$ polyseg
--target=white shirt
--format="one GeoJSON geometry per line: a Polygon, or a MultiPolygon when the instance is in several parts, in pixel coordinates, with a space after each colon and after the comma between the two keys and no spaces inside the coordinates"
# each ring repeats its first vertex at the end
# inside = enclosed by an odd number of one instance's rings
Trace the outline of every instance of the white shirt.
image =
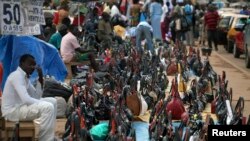
{"type": "Polygon", "coordinates": [[[119,10],[116,5],[113,5],[110,12],[112,12],[110,14],[111,18],[115,15],[121,15],[119,10]]]}
{"type": "Polygon", "coordinates": [[[41,86],[39,82],[35,90],[34,86],[31,83],[27,77],[27,75],[19,66],[16,71],[12,72],[8,77],[3,90],[2,101],[1,109],[2,111],[3,116],[14,111],[16,107],[20,106],[21,105],[31,105],[31,104],[39,102],[42,95],[41,86]]]}
{"type": "Polygon", "coordinates": [[[60,51],[62,58],[62,59],[65,63],[69,63],[73,58],[75,54],[75,49],[76,49],[80,47],[80,45],[76,37],[77,36],[75,36],[70,32],[69,32],[64,36],[63,37],[61,43],[60,51]]]}
{"type": "Polygon", "coordinates": [[[161,22],[165,21],[164,20],[165,16],[168,11],[168,6],[167,8],[166,4],[163,4],[162,9],[163,13],[162,11],[161,22]]]}

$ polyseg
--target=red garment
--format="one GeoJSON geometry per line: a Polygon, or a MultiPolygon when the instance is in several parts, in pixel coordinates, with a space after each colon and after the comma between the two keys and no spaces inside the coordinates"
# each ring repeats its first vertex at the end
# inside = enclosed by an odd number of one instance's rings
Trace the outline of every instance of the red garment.
{"type": "Polygon", "coordinates": [[[54,13],[53,23],[56,25],[58,25],[59,19],[59,13],[57,12],[54,13]]]}
{"type": "Polygon", "coordinates": [[[166,29],[165,31],[166,27],[164,23],[165,22],[161,22],[161,28],[162,38],[164,42],[166,39],[165,40],[166,36],[166,29]]]}
{"type": "Polygon", "coordinates": [[[120,10],[123,15],[127,14],[126,13],[126,6],[120,6],[120,10]]]}
{"type": "Polygon", "coordinates": [[[215,30],[217,28],[217,24],[219,20],[219,16],[217,11],[213,11],[215,12],[208,12],[206,13],[204,18],[205,22],[205,26],[206,26],[208,30],[215,30]]]}
{"type": "Polygon", "coordinates": [[[120,7],[120,12],[124,15],[126,15],[126,10],[127,4],[127,0],[122,0],[120,7]]]}
{"type": "MultiPolygon", "coordinates": [[[[72,25],[78,26],[78,16],[77,16],[75,17],[74,17],[72,25]]],[[[82,14],[80,17],[80,25],[82,25],[84,21],[85,18],[82,14]]]]}
{"type": "Polygon", "coordinates": [[[111,53],[109,49],[106,49],[105,51],[106,55],[104,59],[104,64],[106,64],[110,62],[111,60],[111,53]]]}
{"type": "Polygon", "coordinates": [[[244,50],[244,33],[242,32],[238,32],[235,37],[235,42],[238,49],[240,49],[241,52],[245,51],[244,50]]]}
{"type": "Polygon", "coordinates": [[[58,11],[54,13],[54,17],[53,22],[55,25],[59,25],[57,24],[61,23],[61,21],[65,18],[69,16],[69,11],[62,9],[58,10],[58,11]]]}
{"type": "Polygon", "coordinates": [[[161,29],[162,37],[163,41],[166,41],[166,34],[168,33],[169,29],[170,18],[169,17],[165,17],[163,22],[161,22],[161,29]]]}
{"type": "Polygon", "coordinates": [[[102,14],[104,9],[105,8],[101,7],[96,6],[96,7],[98,10],[98,16],[102,16],[102,14]]]}

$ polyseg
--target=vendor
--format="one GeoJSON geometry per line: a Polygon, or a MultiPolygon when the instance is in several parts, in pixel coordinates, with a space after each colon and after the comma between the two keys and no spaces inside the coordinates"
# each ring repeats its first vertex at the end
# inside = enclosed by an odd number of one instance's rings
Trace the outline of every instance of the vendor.
{"type": "Polygon", "coordinates": [[[145,39],[146,39],[146,43],[147,47],[148,50],[152,52],[150,53],[154,53],[153,40],[153,35],[152,37],[153,30],[152,26],[147,22],[145,21],[140,22],[137,26],[136,33],[136,46],[137,50],[141,53],[143,52],[143,50],[141,46],[141,42],[145,39]]]}
{"type": "Polygon", "coordinates": [[[71,25],[68,29],[68,33],[62,38],[60,50],[61,55],[64,62],[64,63],[77,62],[85,61],[89,60],[93,69],[96,71],[97,71],[98,67],[97,68],[97,63],[95,62],[95,58],[93,52],[95,51],[91,50],[86,50],[82,48],[81,47],[77,39],[76,35],[78,34],[77,29],[75,26],[71,25]]]}
{"type": "Polygon", "coordinates": [[[41,68],[36,66],[36,62],[34,57],[30,54],[26,54],[21,56],[19,63],[19,67],[13,72],[8,76],[3,92],[2,98],[1,109],[3,116],[6,120],[13,121],[24,121],[31,120],[29,121],[36,120],[40,127],[39,131],[39,135],[38,140],[43,141],[54,141],[54,129],[56,120],[57,108],[57,103],[55,98],[41,98],[42,94],[43,80],[43,74],[41,68]],[[35,70],[37,71],[39,78],[37,82],[36,89],[29,80],[30,76],[35,70]]]}

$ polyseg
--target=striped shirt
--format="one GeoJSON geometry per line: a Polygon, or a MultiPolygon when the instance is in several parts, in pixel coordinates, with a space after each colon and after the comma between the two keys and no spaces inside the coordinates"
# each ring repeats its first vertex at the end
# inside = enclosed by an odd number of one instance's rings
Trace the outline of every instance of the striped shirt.
{"type": "Polygon", "coordinates": [[[217,12],[218,11],[213,11],[215,12],[207,12],[205,15],[205,19],[204,17],[205,22],[205,26],[206,26],[208,30],[215,30],[217,28],[217,24],[219,20],[219,16],[217,12]]]}

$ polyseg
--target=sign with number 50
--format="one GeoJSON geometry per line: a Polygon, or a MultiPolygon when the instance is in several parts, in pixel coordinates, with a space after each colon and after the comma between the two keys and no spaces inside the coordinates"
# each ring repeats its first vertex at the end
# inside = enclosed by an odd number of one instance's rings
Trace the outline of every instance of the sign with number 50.
{"type": "Polygon", "coordinates": [[[2,22],[1,23],[1,33],[4,34],[22,34],[23,30],[23,15],[21,11],[21,5],[20,0],[0,0],[0,17],[2,22]]]}

